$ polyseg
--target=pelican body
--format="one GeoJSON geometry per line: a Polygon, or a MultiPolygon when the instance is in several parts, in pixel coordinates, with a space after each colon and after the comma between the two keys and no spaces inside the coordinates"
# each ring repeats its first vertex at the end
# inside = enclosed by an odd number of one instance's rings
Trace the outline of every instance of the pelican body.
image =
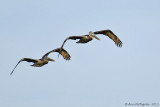
{"type": "Polygon", "coordinates": [[[55,61],[55,60],[47,58],[48,59],[35,59],[27,58],[23,58],[19,61],[22,61],[33,62],[34,64],[30,66],[39,67],[40,67],[44,65],[48,64],[49,61],[55,61]]]}
{"type": "Polygon", "coordinates": [[[43,59],[39,59],[38,61],[37,59],[37,62],[30,66],[39,67],[40,67],[46,64],[48,64],[48,60],[43,59]]]}
{"type": "Polygon", "coordinates": [[[101,40],[96,36],[95,36],[93,32],[92,33],[90,30],[89,35],[77,36],[72,36],[67,39],[67,40],[70,39],[74,39],[72,40],[79,39],[81,39],[75,43],[87,43],[95,38],[98,40],[101,40]]]}
{"type": "Polygon", "coordinates": [[[87,35],[85,36],[84,36],[78,41],[75,43],[86,43],[92,40],[94,38],[92,37],[91,37],[87,35]]]}

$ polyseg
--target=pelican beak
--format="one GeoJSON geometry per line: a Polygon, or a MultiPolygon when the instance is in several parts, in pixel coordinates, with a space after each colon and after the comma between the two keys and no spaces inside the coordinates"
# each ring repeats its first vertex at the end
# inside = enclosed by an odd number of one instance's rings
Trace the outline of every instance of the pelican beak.
{"type": "Polygon", "coordinates": [[[100,40],[97,36],[93,35],[95,36],[92,36],[98,40],[100,40]]]}
{"type": "Polygon", "coordinates": [[[51,59],[51,61],[56,61],[52,59],[51,59]]]}
{"type": "Polygon", "coordinates": [[[53,58],[52,61],[55,61],[53,58]]]}
{"type": "Polygon", "coordinates": [[[56,61],[50,58],[49,59],[49,60],[50,61],[56,61]]]}

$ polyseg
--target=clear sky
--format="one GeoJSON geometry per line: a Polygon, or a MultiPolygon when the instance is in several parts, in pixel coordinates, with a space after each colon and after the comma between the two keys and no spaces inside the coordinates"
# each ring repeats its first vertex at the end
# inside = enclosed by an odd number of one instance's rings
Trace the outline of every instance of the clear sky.
{"type": "Polygon", "coordinates": [[[80,1],[72,0],[0,0],[0,48],[1,52],[0,71],[0,107],[126,107],[125,103],[150,103],[160,103],[160,55],[160,0],[78,0],[80,1]],[[48,56],[56,60],[40,68],[30,67],[31,63],[23,62],[19,64],[12,76],[8,76],[20,59],[25,57],[39,59],[47,52],[59,47],[68,36],[77,36],[86,34],[90,31],[106,30],[104,29],[110,29],[120,38],[123,43],[122,48],[118,48],[108,37],[101,35],[97,35],[101,40],[99,41],[95,39],[87,44],[76,44],[76,41],[68,40],[64,48],[71,54],[71,61],[65,61],[60,55],[59,59],[57,53],[53,53],[48,56]]]}

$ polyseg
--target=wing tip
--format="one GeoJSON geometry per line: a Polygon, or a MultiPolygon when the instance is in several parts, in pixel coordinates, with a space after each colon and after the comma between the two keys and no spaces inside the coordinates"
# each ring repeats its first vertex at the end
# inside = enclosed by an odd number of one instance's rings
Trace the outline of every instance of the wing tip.
{"type": "Polygon", "coordinates": [[[114,43],[118,46],[116,47],[120,47],[121,48],[123,44],[119,39],[117,42],[114,43]]]}

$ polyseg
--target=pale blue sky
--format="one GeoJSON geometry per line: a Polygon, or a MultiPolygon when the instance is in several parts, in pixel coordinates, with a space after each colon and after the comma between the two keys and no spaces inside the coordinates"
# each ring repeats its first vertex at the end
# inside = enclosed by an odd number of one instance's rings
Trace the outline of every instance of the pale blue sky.
{"type": "Polygon", "coordinates": [[[160,96],[159,92],[160,88],[160,70],[159,66],[160,62],[160,0],[98,0],[94,1],[90,0],[68,0],[64,1],[56,0],[4,0],[0,2],[0,39],[1,59],[0,63],[1,67],[0,78],[0,107],[126,107],[124,103],[160,103],[160,96]],[[65,61],[62,57],[58,58],[56,53],[50,54],[50,57],[56,60],[40,68],[30,67],[31,63],[23,62],[16,68],[12,77],[8,76],[19,60],[24,57],[34,58],[39,59],[47,52],[56,48],[60,47],[66,37],[71,36],[88,34],[89,31],[105,30],[103,29],[110,29],[120,38],[123,43],[122,48],[117,48],[113,41],[102,35],[97,35],[101,39],[100,41],[94,40],[86,44],[76,44],[75,41],[69,40],[64,47],[71,55],[71,61],[65,61]]]}

